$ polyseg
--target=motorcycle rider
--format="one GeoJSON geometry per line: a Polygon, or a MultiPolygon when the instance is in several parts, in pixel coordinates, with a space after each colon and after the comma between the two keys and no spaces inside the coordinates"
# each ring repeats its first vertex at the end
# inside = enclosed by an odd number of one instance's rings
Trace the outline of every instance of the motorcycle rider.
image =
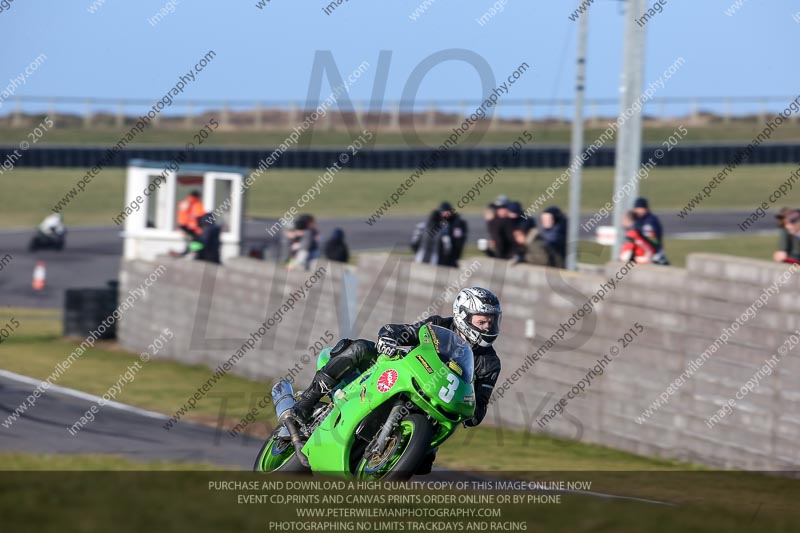
{"type": "MultiPolygon", "coordinates": [[[[351,340],[342,338],[331,351],[331,360],[315,374],[311,384],[301,395],[294,407],[294,413],[303,422],[308,421],[318,401],[335,387],[355,369],[362,373],[373,364],[379,353],[395,357],[406,352],[400,347],[413,347],[419,345],[419,331],[424,324],[431,324],[449,329],[459,334],[472,347],[475,365],[474,374],[474,384],[476,399],[474,416],[464,422],[464,427],[474,427],[480,424],[486,414],[489,400],[501,369],[501,362],[492,345],[498,336],[502,313],[499,299],[490,291],[479,286],[461,289],[454,300],[452,317],[431,316],[415,324],[387,324],[380,329],[377,344],[365,339],[351,340]]],[[[417,473],[428,473],[435,457],[434,451],[417,473]]]]}
{"type": "Polygon", "coordinates": [[[63,218],[61,213],[55,213],[47,216],[39,225],[36,233],[29,244],[29,248],[32,252],[39,248],[51,248],[62,249],[65,243],[66,229],[63,223],[63,218]]]}
{"type": "Polygon", "coordinates": [[[43,235],[55,239],[60,238],[65,232],[65,227],[63,223],[63,219],[61,213],[53,213],[55,214],[48,215],[40,224],[38,228],[39,232],[43,235]]]}

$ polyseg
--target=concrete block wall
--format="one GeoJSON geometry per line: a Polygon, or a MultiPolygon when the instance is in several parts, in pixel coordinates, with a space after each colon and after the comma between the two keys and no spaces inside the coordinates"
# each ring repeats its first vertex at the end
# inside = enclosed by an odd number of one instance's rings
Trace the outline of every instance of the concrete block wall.
{"type": "MultiPolygon", "coordinates": [[[[406,258],[389,254],[361,254],[357,268],[325,263],[326,274],[236,367],[232,372],[256,378],[279,377],[296,364],[326,330],[340,336],[373,338],[384,323],[415,321],[426,309],[447,316],[456,290],[461,286],[483,285],[499,293],[504,309],[501,337],[495,345],[504,365],[499,384],[518,371],[507,392],[490,406],[487,422],[500,427],[522,428],[604,445],[636,453],[688,460],[713,466],[771,470],[795,470],[800,461],[800,346],[787,354],[757,388],[736,402],[735,410],[710,428],[704,423],[750,379],[800,325],[800,269],[701,366],[648,418],[636,420],[764,291],[789,269],[785,266],[761,261],[706,254],[691,255],[686,268],[635,266],[539,360],[522,372],[526,357],[535,352],[624,265],[610,262],[602,271],[576,273],[478,258],[465,261],[461,269],[444,269],[411,263],[406,258]],[[580,397],[570,400],[564,412],[548,421],[543,429],[536,423],[614,346],[620,351],[580,397]],[[618,339],[638,323],[645,329],[624,350],[618,339]]],[[[214,367],[226,359],[308,279],[310,272],[288,272],[272,264],[244,258],[232,260],[223,267],[165,259],[166,273],[121,321],[119,336],[124,347],[141,352],[164,327],[171,327],[176,337],[159,356],[214,367]]],[[[136,286],[153,270],[155,264],[132,260],[123,264],[121,292],[136,286]]],[[[302,365],[301,382],[305,383],[313,373],[313,363],[302,365]]]]}
{"type": "Polygon", "coordinates": [[[301,355],[310,353],[308,347],[328,331],[338,336],[339,326],[336,304],[341,299],[338,293],[343,283],[344,271],[349,267],[328,263],[320,266],[326,270],[315,284],[308,281],[315,272],[295,271],[288,272],[272,263],[243,258],[230,259],[223,267],[201,262],[164,258],[152,263],[138,260],[124,262],[120,282],[120,295],[124,298],[128,291],[140,285],[158,263],[167,266],[166,271],[135,306],[126,313],[120,324],[118,336],[123,346],[137,352],[144,351],[165,327],[173,331],[174,337],[156,357],[215,368],[233,355],[251,338],[253,347],[236,363],[232,373],[253,378],[270,378],[286,375],[289,370],[301,368],[301,376],[310,378],[315,369],[315,356],[304,362],[301,355]],[[293,303],[292,292],[299,296],[303,286],[306,294],[293,303]],[[262,336],[257,335],[266,320],[269,327],[262,336]],[[283,307],[286,311],[276,317],[283,307]]]}

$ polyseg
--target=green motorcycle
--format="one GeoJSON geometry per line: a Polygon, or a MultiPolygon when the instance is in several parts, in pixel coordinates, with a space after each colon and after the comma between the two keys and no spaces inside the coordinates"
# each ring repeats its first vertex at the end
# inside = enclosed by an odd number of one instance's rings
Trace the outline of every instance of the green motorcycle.
{"type": "MultiPolygon", "coordinates": [[[[295,418],[292,408],[295,402],[291,384],[287,381],[278,382],[271,391],[279,423],[271,438],[262,446],[254,466],[254,471],[294,473],[307,472],[370,479],[404,480],[411,477],[425,456],[449,438],[460,423],[473,416],[475,404],[473,381],[474,362],[472,350],[460,336],[448,329],[426,324],[419,331],[419,345],[400,358],[379,355],[374,365],[365,372],[345,380],[328,395],[329,402],[319,402],[308,424],[302,424],[295,418]]],[[[330,358],[330,347],[319,353],[317,368],[322,368],[330,358]]]]}

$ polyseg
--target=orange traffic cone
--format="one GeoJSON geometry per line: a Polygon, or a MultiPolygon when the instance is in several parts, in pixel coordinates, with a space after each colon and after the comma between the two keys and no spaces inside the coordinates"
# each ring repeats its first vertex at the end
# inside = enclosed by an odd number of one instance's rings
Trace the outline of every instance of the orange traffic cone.
{"type": "Polygon", "coordinates": [[[44,261],[37,261],[33,273],[32,288],[36,291],[40,291],[44,289],[46,284],[46,269],[44,261]]]}

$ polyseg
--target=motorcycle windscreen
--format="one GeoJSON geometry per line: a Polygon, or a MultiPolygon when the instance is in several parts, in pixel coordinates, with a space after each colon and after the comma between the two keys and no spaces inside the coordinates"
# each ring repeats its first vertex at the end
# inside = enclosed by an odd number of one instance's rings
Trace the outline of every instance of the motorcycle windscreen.
{"type": "Polygon", "coordinates": [[[442,362],[464,381],[470,384],[473,380],[474,372],[474,358],[472,350],[465,340],[453,331],[439,326],[429,325],[429,329],[434,347],[442,362]]]}

